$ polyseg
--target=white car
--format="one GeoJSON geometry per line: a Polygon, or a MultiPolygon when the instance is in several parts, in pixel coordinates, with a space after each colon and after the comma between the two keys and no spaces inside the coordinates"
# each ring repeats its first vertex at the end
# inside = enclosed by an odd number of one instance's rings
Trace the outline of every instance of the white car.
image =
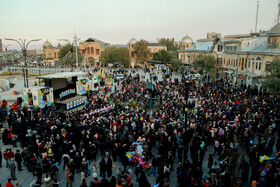
{"type": "Polygon", "coordinates": [[[201,78],[201,75],[199,74],[188,74],[190,75],[186,75],[185,78],[187,79],[196,80],[201,78]]]}

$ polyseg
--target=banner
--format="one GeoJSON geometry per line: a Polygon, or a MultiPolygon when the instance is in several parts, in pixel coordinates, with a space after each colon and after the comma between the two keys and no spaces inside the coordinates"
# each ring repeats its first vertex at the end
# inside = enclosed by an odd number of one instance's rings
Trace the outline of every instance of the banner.
{"type": "Polygon", "coordinates": [[[86,90],[89,89],[89,84],[88,79],[83,79],[79,80],[76,82],[77,94],[80,95],[86,94],[86,90]]]}
{"type": "Polygon", "coordinates": [[[77,99],[73,101],[66,104],[66,109],[68,110],[76,107],[86,103],[87,99],[87,97],[82,97],[84,98],[77,99]]]}

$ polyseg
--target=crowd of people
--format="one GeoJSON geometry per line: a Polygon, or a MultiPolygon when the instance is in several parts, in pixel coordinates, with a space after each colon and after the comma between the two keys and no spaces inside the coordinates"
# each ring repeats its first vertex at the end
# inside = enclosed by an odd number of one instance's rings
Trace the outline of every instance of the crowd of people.
{"type": "Polygon", "coordinates": [[[254,87],[240,86],[234,87],[228,79],[224,78],[217,80],[205,76],[199,81],[190,81],[188,88],[188,101],[186,101],[185,86],[183,82],[172,79],[172,72],[164,73],[145,71],[146,75],[152,74],[154,89],[153,96],[157,101],[154,109],[149,109],[149,98],[148,81],[135,71],[125,74],[124,78],[114,90],[105,94],[90,95],[83,109],[71,112],[56,110],[52,107],[47,107],[34,112],[24,108],[9,109],[7,105],[2,105],[0,116],[3,123],[7,120],[8,126],[3,128],[2,135],[3,144],[14,146],[10,149],[1,150],[6,166],[10,169],[12,181],[16,179],[16,167],[19,171],[26,169],[38,178],[30,185],[39,187],[43,182],[46,187],[58,186],[62,178],[65,177],[67,186],[72,186],[76,173],[81,175],[80,187],[90,186],[127,187],[137,185],[141,187],[154,186],[158,187],[177,186],[207,186],[211,185],[230,186],[236,186],[246,184],[265,186],[274,186],[279,185],[280,179],[280,163],[276,152],[280,152],[279,123],[279,113],[280,105],[278,98],[254,87]],[[174,185],[169,182],[171,173],[176,173],[177,181],[174,185]],[[65,176],[59,176],[59,169],[65,170],[65,176]],[[120,163],[115,176],[112,171],[120,163]],[[151,174],[155,180],[148,180],[151,174]],[[133,98],[135,105],[130,104],[133,98]],[[21,151],[17,147],[20,142],[21,151]]]}

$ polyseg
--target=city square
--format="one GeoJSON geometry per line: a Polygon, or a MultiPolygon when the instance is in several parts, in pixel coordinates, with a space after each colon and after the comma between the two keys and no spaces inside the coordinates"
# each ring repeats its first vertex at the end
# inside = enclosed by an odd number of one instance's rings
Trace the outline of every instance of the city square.
{"type": "Polygon", "coordinates": [[[280,126],[279,122],[280,106],[279,98],[280,90],[280,1],[274,0],[245,2],[240,0],[224,2],[185,2],[178,0],[174,3],[155,0],[146,7],[145,2],[136,1],[133,10],[128,0],[94,3],[88,0],[78,5],[73,1],[53,1],[39,3],[33,0],[1,3],[5,9],[2,14],[8,15],[4,22],[3,32],[0,42],[0,186],[13,187],[57,186],[90,187],[102,186],[107,187],[169,187],[249,186],[272,187],[280,185],[280,126]],[[28,9],[26,23],[19,16],[23,7],[28,9]],[[242,4],[243,15],[230,15],[242,4]],[[85,8],[74,15],[69,11],[79,7],[85,8]],[[224,19],[212,12],[219,7],[224,19]],[[165,15],[166,10],[176,10],[178,14],[165,15]],[[92,5],[100,6],[94,12],[90,9],[92,5]],[[176,24],[188,19],[188,25],[176,24]],[[98,16],[103,15],[94,23],[89,23],[98,16]],[[201,7],[205,11],[201,14],[196,14],[201,7]],[[105,14],[105,9],[110,11],[110,15],[105,14]],[[183,8],[193,6],[187,11],[183,8]]]}

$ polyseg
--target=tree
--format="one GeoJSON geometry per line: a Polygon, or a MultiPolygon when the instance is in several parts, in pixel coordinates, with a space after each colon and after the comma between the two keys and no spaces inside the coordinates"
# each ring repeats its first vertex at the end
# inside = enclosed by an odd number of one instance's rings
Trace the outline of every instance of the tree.
{"type": "Polygon", "coordinates": [[[199,73],[202,74],[207,73],[213,76],[214,75],[216,74],[217,68],[217,61],[215,57],[211,55],[208,55],[204,56],[200,55],[193,63],[193,66],[198,69],[199,69],[199,73]]]}
{"type": "Polygon", "coordinates": [[[163,50],[162,50],[158,51],[158,52],[154,54],[154,60],[158,61],[167,62],[171,62],[174,57],[173,54],[172,55],[169,51],[163,50]]]}
{"type": "Polygon", "coordinates": [[[130,63],[130,53],[128,48],[124,48],[120,47],[119,48],[114,46],[112,46],[105,48],[105,49],[102,53],[100,57],[100,61],[101,61],[105,63],[111,63],[115,64],[117,63],[126,67],[128,67],[130,63]]]}
{"type": "Polygon", "coordinates": [[[266,88],[268,88],[269,91],[275,93],[279,95],[280,93],[280,59],[275,57],[271,64],[270,72],[271,73],[267,75],[264,80],[263,83],[266,88]]]}
{"type": "Polygon", "coordinates": [[[168,51],[172,51],[177,52],[175,51],[179,50],[179,45],[175,43],[175,41],[173,37],[172,39],[166,38],[162,38],[159,40],[159,44],[160,42],[161,44],[166,46],[168,51]]]}
{"type": "MultiPolygon", "coordinates": [[[[60,60],[61,61],[65,56],[66,54],[67,56],[68,52],[71,52],[72,54],[72,59],[71,57],[72,64],[75,64],[76,60],[76,48],[69,44],[65,45],[60,49],[58,56],[60,60]]],[[[81,62],[83,58],[83,57],[80,52],[78,48],[78,61],[81,62]]]]}
{"type": "Polygon", "coordinates": [[[148,61],[148,59],[151,54],[150,50],[148,48],[148,41],[146,41],[142,39],[142,40],[139,41],[135,43],[134,50],[134,51],[136,55],[136,59],[137,63],[143,64],[148,61]]]}

